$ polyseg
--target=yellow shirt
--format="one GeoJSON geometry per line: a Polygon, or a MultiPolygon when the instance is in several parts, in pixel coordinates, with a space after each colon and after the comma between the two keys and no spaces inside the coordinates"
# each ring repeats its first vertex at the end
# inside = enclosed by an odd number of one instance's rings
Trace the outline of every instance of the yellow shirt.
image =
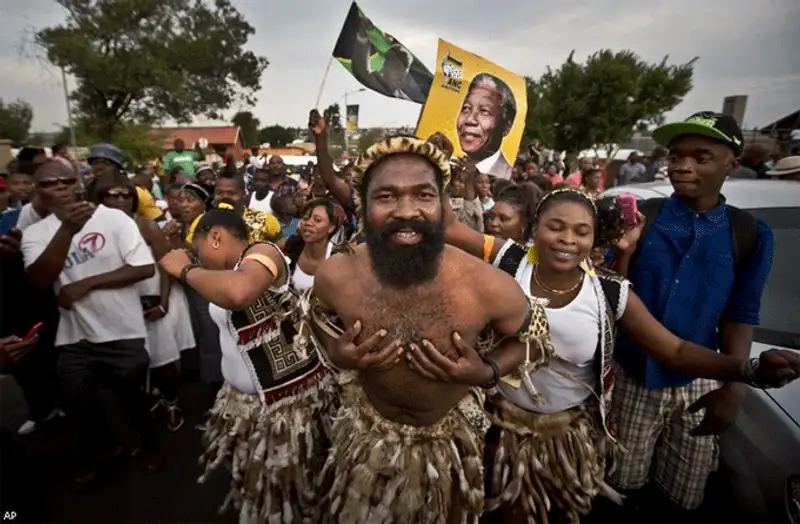
{"type": "Polygon", "coordinates": [[[243,218],[249,229],[250,243],[267,242],[265,241],[274,242],[280,239],[281,235],[281,229],[279,221],[274,215],[246,208],[244,209],[243,218]]]}
{"type": "Polygon", "coordinates": [[[155,220],[159,218],[163,213],[155,204],[155,199],[149,191],[140,187],[136,187],[138,199],[138,213],[150,219],[155,220]]]}

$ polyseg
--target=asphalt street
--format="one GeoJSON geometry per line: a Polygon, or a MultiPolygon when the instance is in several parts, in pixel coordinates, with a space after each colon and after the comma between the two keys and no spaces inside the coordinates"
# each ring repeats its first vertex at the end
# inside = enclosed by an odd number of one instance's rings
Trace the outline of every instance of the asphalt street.
{"type": "MultiPolygon", "coordinates": [[[[68,419],[60,419],[26,437],[14,440],[21,445],[20,461],[16,467],[24,469],[27,474],[26,491],[32,504],[23,511],[17,511],[15,522],[43,522],[93,524],[196,523],[237,523],[235,512],[219,515],[218,508],[226,493],[229,477],[223,467],[202,486],[195,481],[199,475],[198,457],[201,451],[200,433],[196,428],[202,421],[210,400],[203,385],[197,381],[184,384],[182,399],[188,421],[178,433],[167,433],[162,420],[157,420],[167,457],[166,466],[156,474],[146,474],[135,457],[126,459],[105,474],[91,488],[76,490],[72,483],[75,470],[72,453],[77,443],[77,433],[68,419]]],[[[27,414],[21,392],[11,377],[1,376],[0,381],[0,421],[4,428],[15,430],[24,421],[27,414]]],[[[747,522],[718,478],[709,492],[703,513],[705,522],[747,522]]],[[[595,515],[591,522],[606,522],[602,515],[595,515]]],[[[3,511],[22,510],[3,503],[3,511]]],[[[11,478],[22,478],[18,470],[11,478]]],[[[4,494],[7,488],[0,486],[4,494]]]]}

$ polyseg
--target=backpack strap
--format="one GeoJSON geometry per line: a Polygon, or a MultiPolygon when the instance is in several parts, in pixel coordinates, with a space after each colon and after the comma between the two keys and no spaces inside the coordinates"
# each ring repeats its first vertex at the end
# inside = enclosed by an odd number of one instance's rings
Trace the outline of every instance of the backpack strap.
{"type": "Polygon", "coordinates": [[[736,207],[728,205],[728,211],[731,224],[734,256],[734,270],[737,274],[743,263],[751,258],[755,251],[757,242],[757,220],[749,213],[736,207]]]}
{"type": "Polygon", "coordinates": [[[628,267],[632,269],[638,257],[640,245],[644,240],[655,221],[658,215],[665,204],[666,198],[660,197],[658,198],[652,198],[645,200],[638,205],[638,210],[645,218],[645,224],[643,229],[639,238],[639,242],[632,256],[628,267]]]}

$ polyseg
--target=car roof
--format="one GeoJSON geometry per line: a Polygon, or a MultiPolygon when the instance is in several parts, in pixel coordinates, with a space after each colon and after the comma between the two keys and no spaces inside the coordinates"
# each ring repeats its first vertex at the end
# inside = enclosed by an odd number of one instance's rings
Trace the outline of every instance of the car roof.
{"type": "MultiPolygon", "coordinates": [[[[800,207],[800,183],[792,181],[760,180],[743,179],[728,179],[722,187],[722,193],[726,198],[728,204],[744,209],[800,207]]],[[[672,185],[667,181],[652,182],[619,186],[607,190],[603,194],[614,195],[625,193],[633,193],[638,199],[661,198],[670,196],[673,192],[672,185]]]]}

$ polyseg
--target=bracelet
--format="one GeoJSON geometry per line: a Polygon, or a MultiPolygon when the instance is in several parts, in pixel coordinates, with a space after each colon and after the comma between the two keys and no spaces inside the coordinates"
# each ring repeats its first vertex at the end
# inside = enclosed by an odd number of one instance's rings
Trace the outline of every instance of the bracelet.
{"type": "Polygon", "coordinates": [[[186,280],[188,273],[192,270],[200,267],[200,264],[193,262],[183,267],[180,274],[179,279],[183,284],[186,284],[186,280]]]}
{"type": "Polygon", "coordinates": [[[757,375],[757,370],[759,369],[760,361],[758,358],[751,358],[744,361],[742,364],[741,372],[745,383],[751,387],[762,388],[766,387],[766,385],[760,381],[757,375]]]}
{"type": "Polygon", "coordinates": [[[481,357],[484,363],[490,366],[492,370],[493,376],[492,380],[487,384],[480,386],[484,389],[490,389],[495,387],[500,381],[501,377],[499,368],[496,362],[492,359],[488,357],[481,357]]]}

